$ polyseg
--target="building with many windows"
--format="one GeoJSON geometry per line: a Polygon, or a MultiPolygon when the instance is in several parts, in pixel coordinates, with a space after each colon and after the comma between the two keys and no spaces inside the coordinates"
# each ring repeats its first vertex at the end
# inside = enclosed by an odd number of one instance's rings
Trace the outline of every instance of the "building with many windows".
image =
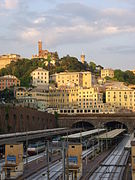
{"type": "Polygon", "coordinates": [[[34,70],[31,74],[32,80],[32,85],[34,86],[38,86],[45,85],[49,84],[49,71],[46,70],[40,67],[38,67],[38,68],[34,70]]]}
{"type": "Polygon", "coordinates": [[[10,75],[4,75],[6,76],[1,76],[0,79],[0,91],[4,90],[4,89],[8,88],[8,89],[12,87],[20,86],[20,80],[14,76],[10,75]]]}
{"type": "Polygon", "coordinates": [[[100,93],[98,89],[96,88],[86,88],[78,87],[75,87],[71,88],[57,88],[49,90],[49,100],[50,108],[55,109],[55,111],[58,111],[58,113],[62,113],[63,114],[67,113],[71,114],[78,113],[114,113],[116,110],[117,109],[113,106],[106,103],[103,103],[103,93],[100,93]]]}
{"type": "Polygon", "coordinates": [[[111,87],[106,90],[106,102],[112,105],[116,105],[122,109],[124,110],[124,109],[126,110],[135,111],[135,90],[129,88],[125,86],[121,87],[111,87]]]}
{"type": "Polygon", "coordinates": [[[101,69],[101,78],[109,77],[112,78],[114,77],[114,70],[112,69],[101,69]]]}
{"type": "Polygon", "coordinates": [[[22,87],[16,88],[15,91],[16,99],[19,100],[17,101],[23,105],[21,106],[26,106],[28,107],[35,108],[39,109],[44,110],[49,107],[49,87],[47,86],[39,86],[41,87],[37,87],[32,89],[29,88],[29,89],[22,87]]]}
{"type": "Polygon", "coordinates": [[[88,72],[63,72],[54,74],[50,76],[50,80],[56,82],[58,88],[59,87],[78,87],[76,86],[84,87],[88,87],[86,88],[92,87],[92,85],[94,81],[93,78],[94,80],[94,76],[90,73],[92,72],[86,71],[88,72]]]}
{"type": "Polygon", "coordinates": [[[40,110],[44,110],[48,109],[51,112],[58,111],[56,112],[64,114],[67,113],[71,114],[78,113],[113,113],[118,110],[114,106],[107,103],[103,103],[103,93],[99,92],[99,88],[93,88],[73,87],[61,87],[57,88],[55,87],[47,89],[44,89],[42,85],[42,88],[40,87],[35,88],[31,90],[18,88],[16,91],[16,99],[24,106],[26,106],[39,109],[40,110]]]}

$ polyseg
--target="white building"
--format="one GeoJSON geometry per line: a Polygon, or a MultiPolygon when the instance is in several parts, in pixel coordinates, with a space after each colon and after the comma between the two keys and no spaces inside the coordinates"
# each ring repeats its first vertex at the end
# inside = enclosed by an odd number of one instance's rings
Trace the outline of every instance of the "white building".
{"type": "Polygon", "coordinates": [[[49,71],[46,70],[40,67],[37,67],[39,68],[35,70],[31,73],[32,81],[32,85],[35,86],[40,86],[49,84],[49,71]]]}

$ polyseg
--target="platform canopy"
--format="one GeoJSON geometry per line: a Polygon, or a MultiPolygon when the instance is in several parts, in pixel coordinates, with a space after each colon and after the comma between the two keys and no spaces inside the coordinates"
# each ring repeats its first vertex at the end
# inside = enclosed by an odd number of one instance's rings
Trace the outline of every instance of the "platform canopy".
{"type": "Polygon", "coordinates": [[[100,135],[99,134],[99,139],[102,140],[109,139],[113,139],[118,136],[126,130],[127,129],[114,129],[114,130],[104,133],[100,135]]]}
{"type": "Polygon", "coordinates": [[[73,139],[83,137],[91,136],[105,131],[105,129],[93,129],[95,130],[91,130],[83,132],[72,134],[67,136],[63,136],[63,138],[68,139],[66,138],[70,139],[73,139]]]}

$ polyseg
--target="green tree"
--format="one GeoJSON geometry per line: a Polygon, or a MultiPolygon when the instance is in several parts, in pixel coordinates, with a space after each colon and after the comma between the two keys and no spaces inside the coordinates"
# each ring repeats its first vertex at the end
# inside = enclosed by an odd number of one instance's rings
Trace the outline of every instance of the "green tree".
{"type": "Polygon", "coordinates": [[[96,64],[94,62],[90,62],[89,65],[90,70],[91,72],[95,72],[96,68],[96,64]]]}

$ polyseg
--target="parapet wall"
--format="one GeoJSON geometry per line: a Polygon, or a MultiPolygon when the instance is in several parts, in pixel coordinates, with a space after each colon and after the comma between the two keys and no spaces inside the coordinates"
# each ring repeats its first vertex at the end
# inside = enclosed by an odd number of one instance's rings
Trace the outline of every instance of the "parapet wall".
{"type": "Polygon", "coordinates": [[[44,112],[36,111],[38,110],[22,107],[16,107],[4,106],[0,106],[0,133],[20,132],[25,131],[39,130],[44,129],[55,128],[56,126],[56,121],[54,115],[44,112]]]}

